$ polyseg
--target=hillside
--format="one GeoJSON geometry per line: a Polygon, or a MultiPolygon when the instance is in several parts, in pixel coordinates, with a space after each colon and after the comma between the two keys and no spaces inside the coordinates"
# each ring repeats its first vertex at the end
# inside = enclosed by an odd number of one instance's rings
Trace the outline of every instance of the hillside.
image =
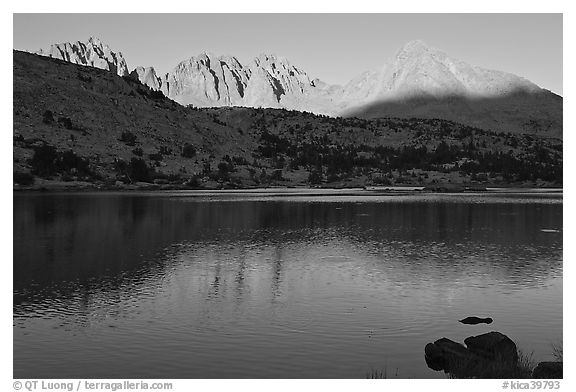
{"type": "Polygon", "coordinates": [[[14,50],[14,168],[15,188],[70,186],[86,186],[102,188],[129,187],[147,182],[163,187],[196,188],[323,185],[328,186],[476,184],[558,185],[562,183],[562,139],[492,132],[439,119],[409,119],[387,118],[372,120],[353,118],[337,118],[281,109],[262,109],[231,107],[197,108],[182,106],[144,85],[134,76],[121,76],[99,69],[14,50]]]}

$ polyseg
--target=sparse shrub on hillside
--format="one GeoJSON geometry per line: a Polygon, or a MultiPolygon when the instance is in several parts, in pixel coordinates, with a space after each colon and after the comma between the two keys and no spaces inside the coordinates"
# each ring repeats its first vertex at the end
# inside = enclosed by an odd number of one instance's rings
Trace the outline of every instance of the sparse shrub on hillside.
{"type": "Polygon", "coordinates": [[[341,179],[337,172],[333,171],[327,171],[326,176],[326,181],[329,183],[338,181],[341,179]]]}
{"type": "Polygon", "coordinates": [[[199,176],[195,176],[197,175],[193,176],[185,183],[186,187],[193,189],[197,189],[201,187],[201,182],[199,176]]]}
{"type": "Polygon", "coordinates": [[[247,169],[251,180],[254,181],[256,180],[255,176],[256,170],[254,168],[250,167],[247,168],[247,169]]]}
{"type": "Polygon", "coordinates": [[[221,182],[224,181],[230,181],[230,174],[235,171],[234,166],[231,162],[226,161],[222,161],[217,165],[218,171],[211,171],[210,162],[204,162],[203,167],[203,175],[208,177],[213,180],[221,182]]]}
{"type": "Polygon", "coordinates": [[[50,110],[46,110],[43,114],[43,123],[48,124],[53,124],[55,121],[53,114],[50,110]]]}
{"type": "Polygon", "coordinates": [[[154,170],[148,167],[146,163],[143,159],[139,158],[132,157],[129,163],[119,159],[115,159],[114,166],[116,171],[124,182],[150,182],[154,173],[154,170]]]}
{"type": "Polygon", "coordinates": [[[392,185],[392,181],[386,176],[376,176],[376,177],[372,179],[373,183],[377,185],[381,185],[388,186],[392,185]]]}
{"type": "Polygon", "coordinates": [[[262,133],[260,140],[260,144],[258,150],[262,157],[271,158],[283,153],[284,154],[292,155],[291,147],[293,147],[289,140],[283,138],[278,136],[279,135],[272,134],[267,131],[262,133]]]}
{"type": "Polygon", "coordinates": [[[171,183],[182,183],[182,177],[180,173],[171,173],[165,178],[171,183]]]}
{"type": "Polygon", "coordinates": [[[163,160],[163,155],[159,152],[157,153],[149,154],[149,159],[156,162],[159,162],[163,160]]]}
{"type": "Polygon", "coordinates": [[[65,182],[70,182],[74,180],[74,177],[72,175],[65,173],[61,175],[61,180],[65,182]]]}
{"type": "Polygon", "coordinates": [[[128,183],[132,181],[128,178],[128,164],[124,160],[116,158],[114,158],[114,160],[113,164],[114,170],[117,174],[117,179],[123,181],[124,183],[128,183]]]}
{"type": "Polygon", "coordinates": [[[295,159],[290,159],[290,160],[288,164],[288,169],[291,170],[299,170],[299,166],[297,160],[295,159]]]}
{"type": "Polygon", "coordinates": [[[135,90],[136,90],[137,93],[145,97],[149,96],[147,91],[142,85],[138,85],[135,90]]]}
{"type": "Polygon", "coordinates": [[[58,119],[58,123],[63,125],[65,128],[70,130],[74,129],[74,127],[71,119],[67,117],[59,117],[58,119]]]}
{"type": "Polygon", "coordinates": [[[132,75],[128,74],[130,75],[123,75],[122,78],[127,84],[131,85],[135,83],[139,83],[139,81],[135,79],[132,75]]]}
{"type": "Polygon", "coordinates": [[[79,80],[80,80],[87,83],[91,83],[93,78],[80,72],[77,75],[79,80]]]}
{"type": "Polygon", "coordinates": [[[220,125],[225,126],[227,126],[227,123],[219,119],[219,117],[215,114],[213,114],[212,117],[213,122],[220,125]]]}
{"type": "MultiPolygon", "coordinates": [[[[166,98],[162,91],[153,90],[148,87],[144,85],[138,80],[130,76],[127,76],[123,79],[128,82],[128,84],[135,86],[135,91],[142,96],[155,100],[161,100],[166,98]]],[[[129,95],[134,96],[133,91],[129,95]]]]}
{"type": "Polygon", "coordinates": [[[232,163],[233,161],[234,165],[247,165],[249,164],[247,160],[243,157],[236,156],[232,158],[232,163]]]}
{"type": "Polygon", "coordinates": [[[321,170],[315,169],[313,169],[309,174],[308,178],[308,182],[315,185],[320,184],[322,181],[322,174],[321,170]]]}
{"type": "Polygon", "coordinates": [[[149,91],[148,95],[151,99],[158,100],[166,98],[162,91],[156,90],[150,90],[150,93],[149,91]]]}
{"type": "Polygon", "coordinates": [[[159,154],[166,155],[171,155],[172,153],[172,149],[166,146],[161,146],[159,149],[159,154]]]}
{"type": "Polygon", "coordinates": [[[266,183],[269,181],[269,177],[266,170],[263,168],[260,173],[260,174],[258,178],[260,183],[266,183]]]}
{"type": "Polygon", "coordinates": [[[123,131],[119,139],[118,140],[125,143],[126,145],[130,146],[134,146],[137,140],[137,139],[136,135],[129,131],[123,131]]]}
{"type": "Polygon", "coordinates": [[[13,175],[13,183],[25,186],[31,185],[34,183],[35,179],[33,175],[29,173],[21,172],[14,172],[13,175]]]}
{"type": "Polygon", "coordinates": [[[130,178],[134,181],[138,181],[149,182],[151,179],[151,172],[153,172],[146,164],[144,160],[140,158],[136,158],[132,157],[128,166],[128,171],[130,178]]]}
{"type": "Polygon", "coordinates": [[[91,177],[92,173],[89,167],[89,161],[85,158],[80,157],[70,150],[62,152],[58,152],[54,146],[45,144],[35,148],[33,157],[30,161],[31,168],[32,173],[41,177],[46,177],[61,173],[68,173],[79,176],[87,176],[91,177]]]}
{"type": "Polygon", "coordinates": [[[234,171],[234,165],[230,162],[223,161],[218,164],[218,171],[222,176],[226,176],[230,173],[234,171]]]}
{"type": "Polygon", "coordinates": [[[192,158],[196,156],[196,150],[193,145],[186,143],[183,147],[182,149],[181,156],[185,158],[192,158]]]}
{"type": "Polygon", "coordinates": [[[55,161],[57,157],[56,147],[44,144],[34,149],[34,154],[30,162],[32,173],[42,177],[52,175],[56,172],[55,165],[55,161]]]}
{"type": "Polygon", "coordinates": [[[209,161],[204,161],[202,166],[203,168],[202,174],[203,173],[205,175],[209,175],[211,172],[211,165],[209,161]]]}
{"type": "Polygon", "coordinates": [[[84,158],[78,156],[71,150],[59,153],[56,163],[57,170],[61,172],[72,172],[73,174],[84,175],[90,175],[89,164],[88,160],[84,158]]]}
{"type": "Polygon", "coordinates": [[[273,167],[277,169],[281,169],[285,167],[286,165],[286,161],[284,157],[282,156],[274,156],[272,159],[273,163],[273,167]]]}
{"type": "Polygon", "coordinates": [[[284,180],[283,176],[282,175],[282,170],[278,169],[273,171],[270,177],[271,180],[280,181],[284,180]]]}

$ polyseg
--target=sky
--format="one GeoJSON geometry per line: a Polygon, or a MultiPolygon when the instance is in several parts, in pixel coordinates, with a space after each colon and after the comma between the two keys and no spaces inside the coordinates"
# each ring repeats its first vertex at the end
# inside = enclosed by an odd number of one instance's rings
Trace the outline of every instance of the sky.
{"type": "Polygon", "coordinates": [[[234,55],[242,63],[247,63],[260,53],[270,53],[286,57],[294,66],[307,72],[310,78],[318,78],[330,84],[343,84],[364,71],[380,67],[407,42],[418,39],[445,52],[450,56],[481,67],[514,73],[558,94],[563,95],[562,60],[562,14],[371,14],[13,14],[13,49],[32,51],[60,42],[85,41],[91,36],[98,37],[115,51],[122,52],[130,70],[139,65],[154,66],[159,75],[168,72],[181,61],[205,51],[220,55],[234,55]]]}

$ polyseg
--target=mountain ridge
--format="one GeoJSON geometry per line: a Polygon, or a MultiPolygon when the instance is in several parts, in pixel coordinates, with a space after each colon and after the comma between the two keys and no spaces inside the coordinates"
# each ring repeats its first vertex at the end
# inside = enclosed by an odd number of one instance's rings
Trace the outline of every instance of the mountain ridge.
{"type": "MultiPolygon", "coordinates": [[[[363,72],[344,85],[330,85],[310,76],[283,56],[263,53],[243,65],[235,56],[225,55],[219,56],[207,51],[179,62],[170,72],[158,75],[153,67],[136,67],[129,74],[144,84],[185,106],[209,107],[232,106],[283,108],[333,116],[354,116],[366,118],[402,117],[442,118],[498,131],[522,133],[537,129],[540,133],[558,137],[562,136],[562,98],[521,77],[505,72],[490,70],[468,64],[417,40],[408,43],[398,50],[392,58],[376,69],[363,72]],[[483,105],[489,98],[502,103],[507,110],[497,110],[497,117],[491,105],[483,105]],[[448,102],[456,102],[454,108],[446,106],[448,102]],[[415,106],[418,101],[424,103],[415,106]]],[[[52,45],[50,50],[37,53],[105,69],[117,69],[118,75],[125,76],[128,72],[123,57],[117,55],[99,40],[90,38],[87,43],[101,50],[83,51],[81,43],[52,45]],[[121,58],[121,65],[114,63],[114,58],[121,58]],[[95,58],[101,53],[101,61],[95,58]],[[65,50],[73,50],[71,55],[65,50]]]]}

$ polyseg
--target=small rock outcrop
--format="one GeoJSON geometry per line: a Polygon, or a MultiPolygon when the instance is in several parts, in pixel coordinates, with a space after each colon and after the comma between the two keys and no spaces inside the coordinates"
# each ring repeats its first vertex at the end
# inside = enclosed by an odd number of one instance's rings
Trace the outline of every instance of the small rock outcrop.
{"type": "Polygon", "coordinates": [[[536,379],[563,379],[563,362],[540,362],[536,367],[533,372],[532,377],[536,379]]]}

